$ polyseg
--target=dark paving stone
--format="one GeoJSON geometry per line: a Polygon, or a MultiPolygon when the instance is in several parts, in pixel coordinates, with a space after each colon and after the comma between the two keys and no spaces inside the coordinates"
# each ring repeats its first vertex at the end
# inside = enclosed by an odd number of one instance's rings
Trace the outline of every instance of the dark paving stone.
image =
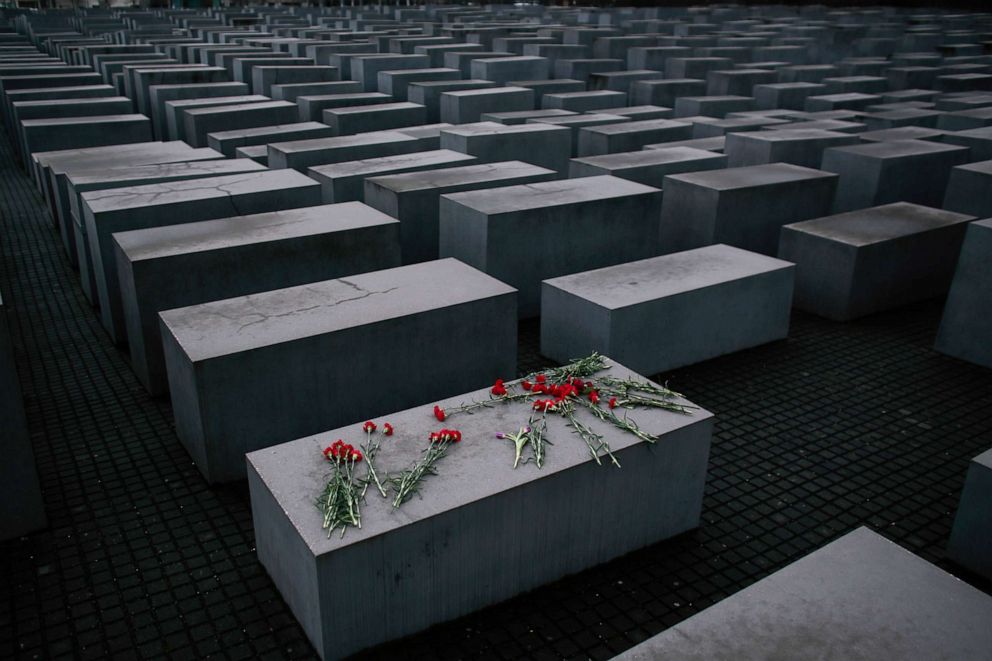
{"type": "MultiPolygon", "coordinates": [[[[931,350],[943,303],[936,300],[842,325],[797,312],[789,339],[657,377],[718,415],[701,528],[365,655],[369,658],[474,659],[607,659],[733,593],[858,526],[865,525],[988,592],[991,586],[945,562],[944,551],[969,459],[992,444],[992,372],[948,358],[931,350]]],[[[12,309],[11,320],[31,433],[51,525],[46,531],[0,545],[0,658],[314,658],[313,649],[255,557],[247,487],[208,488],[174,434],[169,402],[149,398],[131,372],[124,354],[113,348],[80,290],[36,193],[15,166],[6,139],[0,143],[0,286],[12,309]]],[[[550,364],[539,353],[539,324],[520,324],[520,373],[550,364]]]]}

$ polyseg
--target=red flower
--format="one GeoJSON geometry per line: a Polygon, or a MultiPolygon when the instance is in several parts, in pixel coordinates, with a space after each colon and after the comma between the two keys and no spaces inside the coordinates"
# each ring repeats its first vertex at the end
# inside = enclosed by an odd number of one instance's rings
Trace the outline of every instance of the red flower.
{"type": "Polygon", "coordinates": [[[363,459],[363,455],[359,450],[351,449],[350,454],[349,452],[351,461],[355,462],[359,462],[363,459]]]}
{"type": "Polygon", "coordinates": [[[371,421],[366,421],[363,426],[363,431],[368,434],[370,434],[375,431],[377,427],[375,423],[371,421]]]}
{"type": "Polygon", "coordinates": [[[599,400],[599,396],[597,391],[593,390],[589,392],[589,399],[594,405],[598,404],[599,400]]]}
{"type": "Polygon", "coordinates": [[[609,400],[608,405],[610,409],[612,409],[616,408],[617,404],[617,397],[613,397],[609,400]]]}
{"type": "Polygon", "coordinates": [[[539,384],[543,384],[546,382],[546,378],[544,374],[540,374],[536,376],[536,382],[539,384]]]}
{"type": "Polygon", "coordinates": [[[556,402],[550,399],[546,399],[544,400],[536,400],[533,404],[534,410],[541,411],[551,411],[555,410],[556,402]]]}
{"type": "Polygon", "coordinates": [[[451,429],[441,429],[440,431],[430,433],[430,441],[439,443],[444,442],[450,442],[455,443],[460,442],[462,436],[460,431],[451,429]]]}
{"type": "Polygon", "coordinates": [[[495,396],[506,396],[507,392],[503,379],[497,379],[494,385],[491,390],[491,393],[495,396]]]}
{"type": "Polygon", "coordinates": [[[384,435],[388,436],[392,436],[394,431],[393,427],[390,423],[386,422],[388,423],[384,423],[383,430],[384,435]]]}
{"type": "Polygon", "coordinates": [[[531,390],[532,386],[532,383],[528,380],[524,380],[521,384],[522,388],[527,391],[531,390]]]}
{"type": "Polygon", "coordinates": [[[446,417],[445,411],[436,404],[433,411],[435,418],[439,421],[445,421],[446,417]]]}

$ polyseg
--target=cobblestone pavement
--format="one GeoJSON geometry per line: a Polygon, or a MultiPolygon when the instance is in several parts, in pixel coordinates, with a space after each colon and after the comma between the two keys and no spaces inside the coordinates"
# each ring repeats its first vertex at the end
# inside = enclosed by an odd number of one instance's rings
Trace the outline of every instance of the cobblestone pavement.
{"type": "MultiPolygon", "coordinates": [[[[657,377],[718,415],[701,528],[365,655],[370,658],[606,659],[689,616],[862,524],[987,591],[991,587],[944,561],[944,550],[969,458],[992,445],[992,372],[936,354],[931,348],[943,305],[938,300],[842,325],[796,312],[789,339],[657,377]]],[[[246,485],[208,489],[175,435],[168,401],[149,398],[131,372],[125,355],[112,346],[79,288],[37,194],[14,162],[7,141],[0,136],[0,283],[10,314],[29,423],[50,522],[48,530],[0,545],[0,658],[313,658],[314,651],[256,558],[246,485]]],[[[538,354],[538,324],[529,321],[520,328],[520,368],[528,371],[549,363],[538,354]]]]}

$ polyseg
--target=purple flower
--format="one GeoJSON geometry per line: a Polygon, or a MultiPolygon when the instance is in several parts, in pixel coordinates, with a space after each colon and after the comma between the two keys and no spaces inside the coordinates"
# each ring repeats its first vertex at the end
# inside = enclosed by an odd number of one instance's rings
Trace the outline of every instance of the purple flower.
{"type": "Polygon", "coordinates": [[[505,439],[506,437],[505,433],[499,432],[496,434],[496,438],[499,439],[505,439]]]}

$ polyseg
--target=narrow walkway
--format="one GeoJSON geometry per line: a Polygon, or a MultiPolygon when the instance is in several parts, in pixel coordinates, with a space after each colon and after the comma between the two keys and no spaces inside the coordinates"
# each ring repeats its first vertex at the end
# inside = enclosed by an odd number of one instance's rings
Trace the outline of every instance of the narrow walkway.
{"type": "MultiPolygon", "coordinates": [[[[376,658],[609,658],[863,523],[953,573],[943,554],[969,458],[992,445],[992,372],[938,355],[931,349],[942,306],[938,300],[843,326],[796,313],[789,340],[667,374],[669,384],[718,415],[701,529],[368,654],[376,658]]],[[[313,658],[313,649],[256,559],[246,486],[208,489],[175,436],[168,401],[150,399],[130,371],[125,354],[113,348],[79,287],[38,195],[15,164],[5,136],[0,136],[0,291],[8,304],[31,433],[51,525],[46,531],[0,545],[0,658],[313,658]]],[[[547,363],[537,353],[537,325],[521,325],[520,369],[533,369],[547,363]]],[[[991,586],[962,576],[987,591],[991,586]]]]}

